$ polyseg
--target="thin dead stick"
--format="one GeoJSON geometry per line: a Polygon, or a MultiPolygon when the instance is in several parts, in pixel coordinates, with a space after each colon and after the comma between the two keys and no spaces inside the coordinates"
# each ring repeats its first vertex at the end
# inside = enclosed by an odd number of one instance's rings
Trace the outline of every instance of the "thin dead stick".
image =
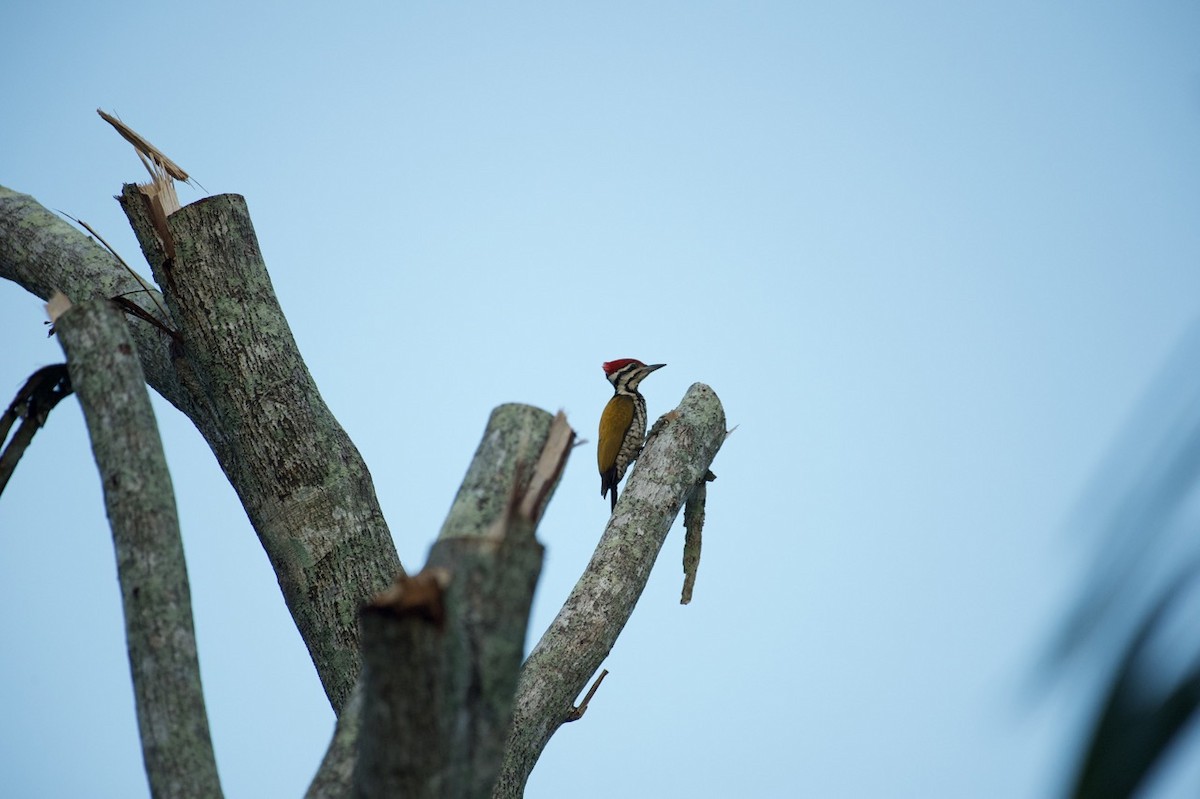
{"type": "Polygon", "coordinates": [[[88,223],[62,211],[57,212],[84,228],[106,248],[139,284],[155,304],[165,320],[170,318],[167,312],[155,295],[155,289],[151,286],[134,270],[130,267],[113,247],[88,223]]]}
{"type": "Polygon", "coordinates": [[[592,698],[593,698],[600,685],[609,672],[604,668],[601,672],[588,691],[580,705],[572,709],[565,718],[564,723],[574,722],[582,718],[586,711],[592,698]]]}

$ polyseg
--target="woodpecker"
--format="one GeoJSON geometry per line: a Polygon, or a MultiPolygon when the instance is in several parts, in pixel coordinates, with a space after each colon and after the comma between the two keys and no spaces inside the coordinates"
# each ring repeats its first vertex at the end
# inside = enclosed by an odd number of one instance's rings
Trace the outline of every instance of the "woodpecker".
{"type": "Polygon", "coordinates": [[[608,379],[616,391],[601,414],[597,452],[602,498],[611,490],[612,509],[615,510],[617,499],[617,487],[629,466],[639,455],[645,440],[646,424],[646,403],[638,388],[640,382],[652,372],[667,364],[647,365],[635,359],[626,358],[607,362],[602,365],[608,379]]]}

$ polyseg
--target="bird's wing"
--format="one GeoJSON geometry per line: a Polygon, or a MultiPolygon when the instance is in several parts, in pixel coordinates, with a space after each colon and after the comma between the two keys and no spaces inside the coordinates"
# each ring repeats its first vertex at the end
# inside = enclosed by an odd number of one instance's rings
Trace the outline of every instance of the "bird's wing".
{"type": "Polygon", "coordinates": [[[630,396],[614,395],[609,401],[601,417],[597,453],[598,466],[601,473],[605,472],[615,464],[626,432],[632,422],[634,414],[634,401],[630,396]]]}

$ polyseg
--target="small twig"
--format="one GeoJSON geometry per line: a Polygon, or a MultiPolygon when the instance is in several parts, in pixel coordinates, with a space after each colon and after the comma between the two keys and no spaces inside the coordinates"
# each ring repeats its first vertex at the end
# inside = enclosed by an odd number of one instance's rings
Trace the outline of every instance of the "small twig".
{"type": "Polygon", "coordinates": [[[91,226],[86,222],[62,211],[58,212],[85,229],[101,243],[117,260],[138,283],[151,299],[165,319],[170,319],[169,315],[155,295],[155,289],[146,282],[136,271],[132,269],[112,246],[91,226]]]}
{"type": "Polygon", "coordinates": [[[573,708],[566,716],[564,723],[574,722],[582,718],[586,711],[591,700],[597,691],[600,685],[608,673],[607,669],[603,669],[590,688],[584,698],[581,704],[573,708]]]}
{"type": "Polygon", "coordinates": [[[130,300],[124,295],[119,295],[110,299],[126,312],[156,327],[177,342],[182,341],[179,333],[168,326],[148,312],[143,308],[130,300]]]}

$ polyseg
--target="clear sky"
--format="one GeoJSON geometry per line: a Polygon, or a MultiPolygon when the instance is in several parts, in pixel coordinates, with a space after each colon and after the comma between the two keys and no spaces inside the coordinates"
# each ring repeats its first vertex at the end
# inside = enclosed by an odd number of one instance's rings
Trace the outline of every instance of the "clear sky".
{"type": "MultiPolygon", "coordinates": [[[[1048,797],[1060,786],[1076,743],[1084,690],[1068,681],[1049,694],[1028,691],[1039,657],[1084,577],[1089,540],[1067,531],[1082,493],[1172,347],[1200,316],[1200,7],[1185,2],[789,3],[471,4],[7,3],[0,12],[0,183],[89,222],[133,264],[141,258],[112,194],[145,174],[132,151],[93,111],[113,110],[190,172],[207,191],[245,194],[282,304],[323,395],[364,454],[406,566],[422,564],[494,405],[515,400],[565,412],[589,440],[610,391],[599,364],[620,356],[670,364],[644,383],[652,418],[670,409],[696,380],[713,386],[737,430],[716,459],[695,602],[680,607],[682,535],[673,531],[586,718],[558,732],[531,778],[528,796],[1048,797]]],[[[56,409],[0,501],[0,756],[6,792],[23,797],[145,796],[109,532],[77,402],[56,409]]],[[[206,446],[185,418],[157,401],[187,548],[206,697],[227,796],[299,797],[323,755],[334,721],[261,549],[206,446]]],[[[576,453],[539,533],[549,549],[530,632],[534,642],[582,570],[607,518],[590,444],[576,453]]],[[[6,403],[33,369],[62,359],[35,297],[0,284],[0,399],[6,403]]],[[[1162,795],[1196,795],[1195,772],[1163,783],[1162,795]]]]}

